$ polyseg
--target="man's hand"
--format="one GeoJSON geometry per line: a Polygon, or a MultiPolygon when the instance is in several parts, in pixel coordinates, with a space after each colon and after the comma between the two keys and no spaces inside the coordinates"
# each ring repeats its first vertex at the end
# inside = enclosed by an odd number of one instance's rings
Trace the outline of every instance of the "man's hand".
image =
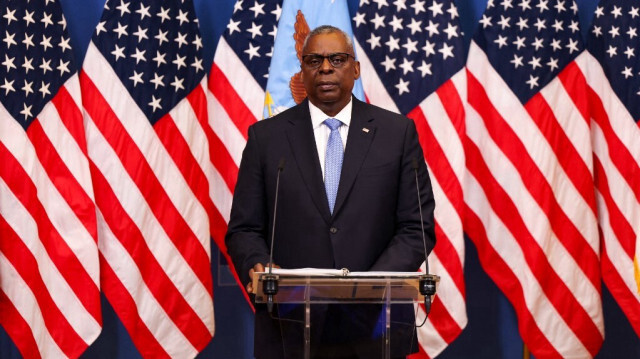
{"type": "MultiPolygon", "coordinates": [[[[246,289],[248,293],[253,293],[253,285],[252,287],[254,273],[259,272],[265,272],[265,267],[269,266],[267,265],[269,264],[256,263],[253,268],[249,270],[249,276],[251,280],[247,285],[246,289]]],[[[280,268],[280,266],[274,264],[272,268],[280,268]]]]}

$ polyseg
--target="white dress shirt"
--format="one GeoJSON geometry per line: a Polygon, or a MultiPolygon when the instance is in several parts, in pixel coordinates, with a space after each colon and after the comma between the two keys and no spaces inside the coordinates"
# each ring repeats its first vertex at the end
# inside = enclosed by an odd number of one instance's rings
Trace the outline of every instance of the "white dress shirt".
{"type": "Polygon", "coordinates": [[[335,118],[342,122],[339,131],[343,145],[343,149],[345,149],[352,111],[352,98],[348,103],[337,115],[332,117],[327,115],[321,110],[309,101],[309,108],[315,139],[323,177],[324,180],[325,172],[325,161],[327,144],[331,130],[328,126],[323,123],[327,118],[335,118]]]}

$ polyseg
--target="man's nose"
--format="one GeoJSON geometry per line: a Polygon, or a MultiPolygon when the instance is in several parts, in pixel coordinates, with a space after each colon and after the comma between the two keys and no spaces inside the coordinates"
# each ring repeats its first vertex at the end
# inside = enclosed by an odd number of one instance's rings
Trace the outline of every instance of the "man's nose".
{"type": "Polygon", "coordinates": [[[322,62],[319,68],[319,71],[326,72],[331,71],[333,70],[333,66],[332,66],[328,57],[324,57],[326,58],[323,58],[322,62]]]}

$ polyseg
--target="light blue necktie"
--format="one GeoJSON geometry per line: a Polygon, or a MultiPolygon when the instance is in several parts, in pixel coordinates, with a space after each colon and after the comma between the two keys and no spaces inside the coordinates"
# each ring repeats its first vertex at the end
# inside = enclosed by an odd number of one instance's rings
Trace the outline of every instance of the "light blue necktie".
{"type": "Polygon", "coordinates": [[[344,150],[343,145],[339,131],[339,128],[342,124],[342,122],[334,118],[330,118],[322,122],[331,129],[327,144],[325,162],[325,187],[331,213],[333,213],[339,184],[343,160],[344,150]]]}

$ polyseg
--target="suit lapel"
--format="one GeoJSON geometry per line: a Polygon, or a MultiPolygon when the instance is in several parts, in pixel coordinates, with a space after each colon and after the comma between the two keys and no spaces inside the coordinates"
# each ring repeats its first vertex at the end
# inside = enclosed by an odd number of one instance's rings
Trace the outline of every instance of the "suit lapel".
{"type": "Polygon", "coordinates": [[[290,116],[289,122],[291,124],[287,131],[287,136],[292,152],[305,183],[318,210],[328,224],[331,218],[321,169],[313,131],[307,99],[298,106],[298,110],[290,116]]]}
{"type": "Polygon", "coordinates": [[[369,114],[364,104],[354,97],[353,104],[351,122],[349,129],[340,180],[334,211],[334,215],[339,211],[352,187],[356,177],[367,154],[375,134],[376,128],[373,123],[373,119],[369,114]]]}

